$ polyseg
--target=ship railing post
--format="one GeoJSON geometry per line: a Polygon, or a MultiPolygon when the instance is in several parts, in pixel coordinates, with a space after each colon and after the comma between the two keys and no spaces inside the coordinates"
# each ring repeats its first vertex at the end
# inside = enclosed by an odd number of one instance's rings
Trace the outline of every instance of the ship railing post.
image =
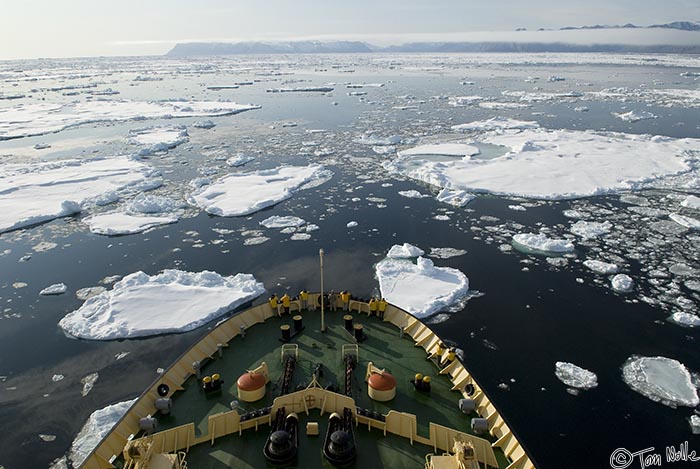
{"type": "Polygon", "coordinates": [[[320,286],[321,294],[320,292],[321,312],[321,332],[326,332],[325,324],[324,305],[325,301],[324,300],[324,266],[323,262],[324,250],[320,248],[319,252],[320,262],[320,286]]]}

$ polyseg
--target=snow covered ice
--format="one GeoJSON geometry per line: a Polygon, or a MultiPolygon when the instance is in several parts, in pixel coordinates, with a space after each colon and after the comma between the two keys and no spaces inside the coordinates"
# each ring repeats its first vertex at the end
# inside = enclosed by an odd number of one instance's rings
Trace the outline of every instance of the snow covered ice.
{"type": "Polygon", "coordinates": [[[294,166],[283,166],[278,168],[247,173],[232,173],[207,186],[193,193],[190,197],[193,203],[211,214],[221,216],[238,216],[250,214],[289,198],[304,185],[314,180],[318,181],[328,179],[328,173],[322,166],[311,165],[302,167],[294,166]]]}
{"type": "Polygon", "coordinates": [[[609,221],[601,222],[592,222],[581,220],[571,226],[571,232],[583,238],[592,238],[604,235],[610,232],[612,225],[609,221]]]}
{"type": "Polygon", "coordinates": [[[303,225],[307,222],[299,217],[291,216],[277,216],[276,215],[267,218],[259,223],[266,228],[276,228],[299,227],[303,225]]]}
{"type": "Polygon", "coordinates": [[[38,293],[41,295],[59,295],[65,293],[67,289],[66,285],[62,283],[56,283],[58,284],[53,284],[43,289],[38,293]]]}
{"type": "Polygon", "coordinates": [[[555,373],[558,379],[568,386],[578,389],[591,389],[597,387],[598,383],[596,374],[592,372],[571,363],[563,362],[556,362],[555,367],[555,373]]]}
{"type": "Polygon", "coordinates": [[[612,263],[607,263],[602,261],[596,260],[585,260],[583,263],[586,267],[597,273],[602,274],[613,274],[617,273],[619,269],[617,265],[612,263]]]}
{"type": "Polygon", "coordinates": [[[170,269],[154,276],[149,276],[142,272],[133,273],[114,284],[113,288],[89,299],[79,309],[67,314],[58,324],[69,334],[79,338],[98,340],[108,340],[139,337],[192,330],[264,293],[264,286],[249,274],[238,274],[234,276],[223,277],[216,273],[207,271],[193,273],[170,269]]]}
{"type": "Polygon", "coordinates": [[[133,144],[143,147],[139,152],[139,156],[146,156],[158,152],[166,151],[190,140],[185,126],[172,127],[153,127],[141,129],[134,129],[129,131],[129,141],[133,144]]]}
{"type": "Polygon", "coordinates": [[[0,109],[0,140],[14,138],[40,135],[60,131],[68,128],[91,123],[172,117],[223,116],[260,108],[256,105],[219,101],[122,101],[94,100],[76,102],[65,104],[36,103],[30,104],[21,104],[15,107],[0,109]]]}
{"type": "Polygon", "coordinates": [[[385,258],[374,267],[379,283],[382,296],[390,302],[408,311],[418,317],[426,317],[438,312],[454,304],[467,295],[469,287],[468,278],[459,270],[446,267],[436,267],[431,260],[419,256],[415,263],[410,260],[385,258]]]}
{"type": "Polygon", "coordinates": [[[574,246],[571,241],[564,239],[555,239],[549,238],[544,234],[522,233],[513,236],[513,241],[515,245],[534,251],[546,253],[565,253],[574,251],[574,246]]]}
{"type": "Polygon", "coordinates": [[[660,356],[655,357],[630,357],[622,367],[622,376],[626,384],[639,393],[652,400],[672,407],[681,406],[696,407],[700,402],[697,393],[697,389],[690,372],[684,365],[676,360],[660,356]]]}
{"type": "Polygon", "coordinates": [[[700,139],[675,139],[670,137],[573,130],[549,130],[536,128],[513,131],[491,132],[478,137],[476,144],[480,142],[505,147],[506,151],[502,156],[486,159],[475,157],[478,151],[457,150],[440,152],[441,145],[426,146],[398,153],[398,157],[384,164],[385,169],[438,187],[542,199],[570,199],[644,188],[664,177],[690,172],[700,157],[700,139]],[[436,160],[428,155],[431,151],[455,156],[470,153],[471,157],[448,159],[444,157],[436,160]]]}
{"type": "Polygon", "coordinates": [[[419,248],[415,246],[408,243],[404,243],[403,245],[396,245],[392,246],[387,254],[387,258],[399,259],[402,258],[412,258],[421,256],[425,254],[425,252],[419,248]]]}
{"type": "Polygon", "coordinates": [[[156,186],[162,184],[151,167],[124,157],[89,160],[65,160],[60,162],[31,165],[6,165],[4,176],[0,177],[0,232],[16,229],[80,212],[88,202],[106,194],[142,184],[156,186]]]}
{"type": "Polygon", "coordinates": [[[511,129],[533,129],[539,127],[539,123],[535,121],[523,121],[499,116],[498,116],[482,121],[476,121],[464,124],[454,125],[450,128],[454,130],[465,131],[479,131],[483,132],[487,131],[511,129]]]}
{"type": "Polygon", "coordinates": [[[73,441],[69,454],[69,458],[73,467],[80,467],[90,453],[109,432],[113,427],[126,413],[136,400],[137,399],[116,403],[95,411],[91,414],[73,441]]]}
{"type": "Polygon", "coordinates": [[[641,110],[643,111],[633,111],[635,110],[624,113],[613,113],[615,116],[624,121],[631,122],[636,122],[642,120],[651,119],[655,119],[659,117],[647,111],[641,110]]]}
{"type": "Polygon", "coordinates": [[[634,285],[632,278],[625,274],[617,274],[612,278],[611,283],[613,290],[624,293],[624,292],[628,292],[632,290],[634,285]]]}
{"type": "Polygon", "coordinates": [[[457,143],[447,143],[443,144],[434,144],[422,145],[409,149],[398,152],[399,157],[417,156],[424,155],[439,155],[459,157],[466,157],[477,154],[479,153],[479,149],[472,145],[457,143]]]}
{"type": "Polygon", "coordinates": [[[179,218],[176,216],[140,216],[134,215],[124,212],[117,211],[94,215],[83,219],[83,223],[87,224],[91,232],[98,234],[112,236],[139,233],[154,227],[178,222],[179,218]]]}

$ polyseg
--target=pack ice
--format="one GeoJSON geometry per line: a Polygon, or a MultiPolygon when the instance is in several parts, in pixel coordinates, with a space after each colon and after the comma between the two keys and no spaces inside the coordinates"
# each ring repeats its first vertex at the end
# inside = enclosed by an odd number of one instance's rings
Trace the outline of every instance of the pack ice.
{"type": "Polygon", "coordinates": [[[468,293],[469,281],[465,274],[456,269],[445,267],[436,267],[430,259],[418,257],[415,263],[407,259],[395,259],[387,258],[379,262],[375,267],[375,272],[378,279],[382,296],[392,303],[419,317],[427,317],[456,303],[468,293]]]}
{"type": "Polygon", "coordinates": [[[251,275],[239,273],[234,276],[224,277],[214,272],[206,271],[193,273],[169,269],[152,277],[142,272],[133,273],[114,284],[113,288],[89,299],[77,310],[73,311],[60,320],[59,325],[66,333],[79,338],[98,340],[107,340],[139,337],[192,330],[221,315],[261,295],[265,287],[251,275]]]}
{"type": "Polygon", "coordinates": [[[287,199],[304,185],[311,182],[316,182],[328,177],[328,172],[320,165],[311,165],[306,167],[284,166],[273,169],[244,173],[234,173],[224,177],[210,185],[203,187],[191,194],[190,201],[211,214],[221,216],[238,216],[250,214],[287,199]]]}
{"type": "Polygon", "coordinates": [[[80,212],[86,203],[97,198],[131,186],[142,184],[152,187],[160,185],[159,179],[151,177],[155,174],[151,167],[124,157],[117,157],[106,159],[84,160],[67,160],[59,162],[30,165],[5,165],[4,175],[0,177],[0,232],[16,229],[80,212]]]}

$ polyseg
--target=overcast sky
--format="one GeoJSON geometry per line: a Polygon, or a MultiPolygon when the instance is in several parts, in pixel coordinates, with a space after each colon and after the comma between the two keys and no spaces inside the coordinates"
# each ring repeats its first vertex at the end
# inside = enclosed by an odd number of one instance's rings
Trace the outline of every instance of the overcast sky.
{"type": "Polygon", "coordinates": [[[0,59],[116,55],[165,54],[176,42],[264,40],[299,38],[352,38],[387,44],[424,38],[456,38],[458,34],[479,31],[511,31],[520,27],[531,29],[598,24],[621,24],[629,22],[641,25],[683,20],[700,21],[700,0],[455,0],[202,0],[0,0],[0,59]]]}

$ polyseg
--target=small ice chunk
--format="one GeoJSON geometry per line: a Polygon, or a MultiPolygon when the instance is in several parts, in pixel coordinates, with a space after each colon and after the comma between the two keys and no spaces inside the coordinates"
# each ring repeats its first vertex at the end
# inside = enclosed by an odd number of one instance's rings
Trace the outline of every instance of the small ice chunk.
{"type": "Polygon", "coordinates": [[[358,222],[354,221],[351,221],[346,224],[347,228],[353,228],[358,226],[358,222]]]}
{"type": "Polygon", "coordinates": [[[399,259],[385,259],[379,262],[375,267],[376,274],[379,282],[381,293],[388,301],[408,311],[418,317],[425,317],[441,311],[456,303],[468,294],[469,282],[465,274],[456,269],[444,267],[435,267],[432,261],[420,256],[415,264],[411,260],[399,259]]]}
{"type": "Polygon", "coordinates": [[[399,191],[398,194],[404,197],[409,198],[423,198],[432,197],[428,194],[423,194],[416,190],[408,190],[404,191],[399,191]]]}
{"type": "Polygon", "coordinates": [[[255,157],[239,153],[227,159],[226,162],[227,165],[233,167],[239,167],[244,165],[251,161],[255,160],[255,157]]]}
{"type": "Polygon", "coordinates": [[[602,261],[594,260],[585,260],[583,263],[586,267],[597,273],[602,274],[613,274],[617,273],[619,269],[617,265],[613,263],[607,263],[602,261]]]}
{"type": "Polygon", "coordinates": [[[672,314],[669,318],[669,320],[675,323],[683,326],[692,327],[696,327],[700,326],[700,317],[694,314],[683,312],[677,312],[672,314]]]}
{"type": "Polygon", "coordinates": [[[431,247],[429,257],[444,259],[461,256],[467,254],[466,250],[459,249],[447,247],[445,248],[439,248],[431,247]]]}
{"type": "Polygon", "coordinates": [[[613,224],[608,221],[602,222],[592,222],[581,220],[573,224],[570,231],[575,234],[584,238],[592,238],[604,235],[610,232],[613,224]]]}
{"type": "Polygon", "coordinates": [[[158,152],[163,152],[189,141],[189,137],[185,126],[171,126],[169,127],[154,127],[139,129],[134,129],[129,132],[129,139],[130,143],[144,147],[139,151],[139,155],[146,156],[158,152]]]}
{"type": "Polygon", "coordinates": [[[88,300],[78,309],[65,316],[59,323],[60,327],[73,336],[86,339],[105,340],[139,337],[192,330],[257,297],[264,292],[264,285],[256,281],[252,275],[240,273],[234,276],[223,277],[216,273],[208,271],[193,273],[169,269],[152,277],[140,271],[129,275],[113,285],[113,290],[106,291],[88,300]]]}
{"type": "Polygon", "coordinates": [[[291,240],[298,241],[305,241],[311,239],[311,235],[307,233],[294,233],[290,238],[291,240]]]}
{"type": "Polygon", "coordinates": [[[698,415],[691,415],[688,420],[690,425],[692,434],[700,434],[700,416],[698,415]]]}
{"type": "Polygon", "coordinates": [[[556,362],[555,367],[555,373],[558,379],[568,386],[578,389],[591,389],[597,387],[598,383],[596,374],[590,371],[568,362],[556,362]]]}
{"type": "Polygon", "coordinates": [[[249,238],[245,239],[243,243],[245,246],[249,246],[262,244],[269,240],[269,238],[264,236],[256,236],[249,238]]]}
{"type": "Polygon", "coordinates": [[[52,381],[54,382],[58,382],[64,379],[64,375],[60,374],[54,374],[52,377],[52,381]]]}
{"type": "Polygon", "coordinates": [[[617,274],[612,278],[611,283],[613,289],[618,292],[628,292],[632,290],[634,283],[631,277],[625,274],[617,274]]]}
{"type": "Polygon", "coordinates": [[[486,120],[478,121],[457,125],[450,127],[454,130],[465,131],[488,131],[512,129],[531,129],[539,127],[539,123],[535,121],[524,121],[498,116],[486,120]]]}
{"type": "Polygon", "coordinates": [[[95,287],[90,287],[82,288],[76,291],[76,297],[79,299],[84,301],[89,299],[100,294],[106,290],[103,286],[97,286],[95,287]]]}
{"type": "Polygon", "coordinates": [[[458,207],[463,207],[476,198],[474,194],[464,190],[442,189],[438,194],[436,198],[437,201],[449,204],[458,207]]]}
{"type": "Polygon", "coordinates": [[[307,222],[301,218],[294,216],[276,216],[276,215],[267,218],[259,223],[261,225],[267,228],[275,228],[298,227],[303,225],[307,222]]]}
{"type": "Polygon", "coordinates": [[[136,399],[117,403],[95,411],[89,417],[72,443],[69,455],[73,467],[80,467],[87,457],[136,401],[136,399]]]}
{"type": "Polygon", "coordinates": [[[539,252],[565,253],[574,251],[574,245],[571,241],[564,239],[553,239],[549,238],[544,234],[523,233],[512,236],[513,241],[516,247],[524,247],[524,248],[539,252]]]}
{"type": "Polygon", "coordinates": [[[628,122],[636,122],[642,120],[651,119],[655,119],[659,117],[650,112],[642,110],[643,111],[637,111],[633,110],[625,113],[612,113],[617,117],[622,120],[628,122]]]}
{"type": "Polygon", "coordinates": [[[56,440],[56,436],[55,435],[43,434],[39,434],[38,436],[42,441],[47,442],[52,442],[56,440]]]}
{"type": "Polygon", "coordinates": [[[404,243],[403,245],[393,245],[390,249],[387,255],[387,258],[399,259],[408,258],[412,258],[421,256],[425,254],[425,252],[419,248],[415,246],[408,243],[404,243]]]}
{"type": "Polygon", "coordinates": [[[206,119],[208,120],[200,120],[193,123],[193,127],[197,128],[206,129],[210,129],[216,126],[216,124],[211,120],[206,119]]]}
{"type": "Polygon", "coordinates": [[[93,388],[96,382],[100,375],[96,372],[83,377],[80,381],[83,385],[82,392],[81,391],[82,397],[86,397],[93,388]]]}
{"type": "Polygon", "coordinates": [[[695,407],[700,404],[696,388],[690,371],[681,363],[676,360],[660,356],[654,357],[641,357],[633,356],[626,361],[622,368],[622,377],[626,384],[639,393],[652,400],[672,407],[681,406],[695,407]]]}
{"type": "Polygon", "coordinates": [[[377,136],[373,134],[366,134],[357,139],[353,140],[356,143],[367,145],[378,146],[391,146],[396,145],[402,142],[402,137],[398,136],[393,136],[383,137],[377,136]]]}
{"type": "Polygon", "coordinates": [[[56,283],[58,284],[53,284],[43,289],[38,293],[41,295],[59,295],[65,293],[67,289],[66,285],[62,283],[56,283]]]}

